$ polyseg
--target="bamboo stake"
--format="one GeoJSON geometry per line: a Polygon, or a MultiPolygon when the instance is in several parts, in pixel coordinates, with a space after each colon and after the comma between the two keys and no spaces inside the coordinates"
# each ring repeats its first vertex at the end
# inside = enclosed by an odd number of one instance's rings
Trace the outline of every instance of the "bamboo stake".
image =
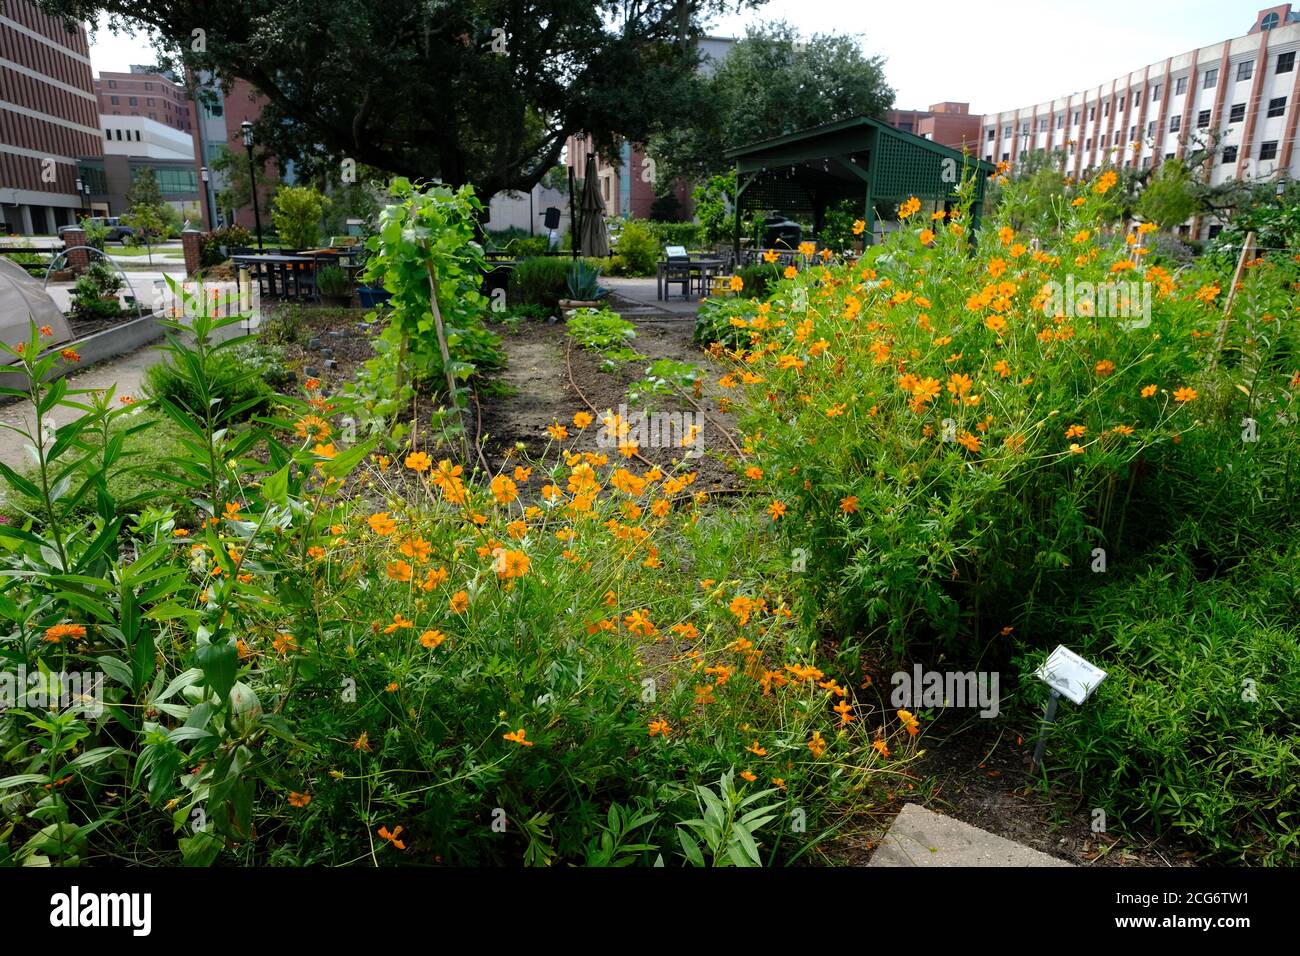
{"type": "Polygon", "coordinates": [[[447,383],[450,400],[462,424],[462,444],[466,459],[468,458],[467,435],[464,429],[463,413],[457,398],[456,376],[451,368],[451,359],[444,325],[437,297],[437,284],[432,263],[426,260],[425,265],[429,280],[431,310],[435,326],[435,330],[447,383]]]}
{"type": "Polygon", "coordinates": [[[1247,233],[1237,265],[1227,295],[1222,316],[1217,331],[1210,369],[1212,372],[1217,366],[1221,351],[1225,342],[1230,319],[1230,314],[1236,291],[1246,264],[1250,259],[1254,250],[1255,233],[1252,231],[1247,233]]]}

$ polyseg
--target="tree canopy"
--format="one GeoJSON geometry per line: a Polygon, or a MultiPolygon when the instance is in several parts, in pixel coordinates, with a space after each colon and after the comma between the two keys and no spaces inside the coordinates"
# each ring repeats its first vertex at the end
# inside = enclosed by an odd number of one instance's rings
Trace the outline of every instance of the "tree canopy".
{"type": "Polygon", "coordinates": [[[853,37],[839,35],[815,36],[804,42],[789,23],[777,22],[750,29],[712,73],[706,69],[686,80],[686,97],[676,110],[674,122],[650,140],[650,150],[660,170],[701,181],[730,169],[724,151],[735,147],[858,115],[880,118],[894,104],[894,91],[885,80],[882,58],[865,56],[853,37]]]}
{"type": "Polygon", "coordinates": [[[611,146],[617,134],[643,141],[665,120],[680,116],[680,87],[691,79],[699,57],[692,42],[708,20],[721,11],[760,4],[763,0],[396,0],[46,0],[36,1],[48,13],[92,21],[105,12],[112,27],[138,29],[142,24],[157,30],[161,61],[191,74],[208,70],[223,79],[245,78],[269,100],[255,131],[259,143],[306,174],[345,158],[395,174],[441,179],[453,185],[472,183],[484,197],[503,189],[528,190],[557,163],[569,135],[589,131],[603,149],[611,146]]]}

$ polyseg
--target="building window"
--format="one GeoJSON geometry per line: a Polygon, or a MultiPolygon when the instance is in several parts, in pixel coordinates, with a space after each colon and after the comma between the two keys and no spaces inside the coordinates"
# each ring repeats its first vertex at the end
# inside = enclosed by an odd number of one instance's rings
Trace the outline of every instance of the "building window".
{"type": "Polygon", "coordinates": [[[1012,134],[1012,125],[1006,125],[1003,130],[1003,134],[1004,138],[1010,137],[1012,134]]]}
{"type": "Polygon", "coordinates": [[[1176,95],[1181,95],[1186,93],[1188,84],[1188,77],[1185,76],[1177,78],[1175,92],[1176,95]]]}
{"type": "Polygon", "coordinates": [[[1141,166],[1143,169],[1147,169],[1151,167],[1152,163],[1152,156],[1147,156],[1142,158],[1141,162],[1141,166]]]}
{"type": "Polygon", "coordinates": [[[141,132],[137,129],[135,132],[135,141],[141,141],[141,132]]]}
{"type": "Polygon", "coordinates": [[[1056,121],[1055,128],[1059,130],[1063,129],[1065,117],[1064,114],[1058,114],[1056,117],[1056,121]]]}
{"type": "Polygon", "coordinates": [[[1198,114],[1196,127],[1199,129],[1208,127],[1210,123],[1212,111],[1210,110],[1201,110],[1198,114]]]}
{"type": "Polygon", "coordinates": [[[110,99],[111,105],[119,105],[119,96],[111,96],[110,99]]]}
{"type": "Polygon", "coordinates": [[[1245,104],[1235,104],[1230,107],[1228,123],[1230,124],[1242,122],[1244,118],[1245,104]]]}
{"type": "Polygon", "coordinates": [[[1009,152],[1003,152],[1001,156],[1001,161],[1005,162],[1009,161],[1009,152]]]}
{"type": "Polygon", "coordinates": [[[115,80],[108,80],[108,87],[111,89],[116,89],[117,85],[115,80]]]}
{"type": "Polygon", "coordinates": [[[147,99],[147,106],[152,107],[156,106],[155,99],[151,97],[147,99]]]}
{"type": "Polygon", "coordinates": [[[991,163],[992,163],[993,159],[993,153],[989,153],[985,155],[985,161],[991,163]]]}
{"type": "Polygon", "coordinates": [[[1120,97],[1117,109],[1120,111],[1124,110],[1126,105],[1127,95],[1120,97]]]}
{"type": "Polygon", "coordinates": [[[1092,138],[1087,138],[1085,141],[1085,150],[1091,150],[1093,141],[1092,138]]]}
{"type": "Polygon", "coordinates": [[[1222,151],[1222,158],[1221,162],[1224,164],[1235,163],[1238,155],[1238,147],[1234,145],[1230,146],[1225,146],[1222,151]]]}
{"type": "Polygon", "coordinates": [[[152,82],[147,82],[143,85],[146,91],[152,91],[153,87],[152,82]]]}
{"type": "Polygon", "coordinates": [[[1110,114],[1110,108],[1112,102],[1108,101],[1103,104],[1103,118],[1108,118],[1110,114]]]}
{"type": "Polygon", "coordinates": [[[137,97],[129,97],[128,101],[128,105],[133,107],[138,105],[138,101],[137,97]]]}
{"type": "Polygon", "coordinates": [[[1294,69],[1295,51],[1279,54],[1275,73],[1279,74],[1291,72],[1294,69]]]}
{"type": "Polygon", "coordinates": [[[1097,107],[1093,106],[1088,108],[1088,122],[1094,122],[1096,113],[1096,108],[1097,107]]]}
{"type": "Polygon", "coordinates": [[[1179,116],[1175,115],[1170,118],[1170,123],[1169,130],[1171,133],[1175,133],[1179,131],[1181,126],[1181,117],[1179,116]]]}
{"type": "Polygon", "coordinates": [[[1278,97],[1270,99],[1267,111],[1267,117],[1279,117],[1285,115],[1286,103],[1286,97],[1278,97]]]}
{"type": "Polygon", "coordinates": [[[1129,132],[1129,138],[1130,142],[1136,141],[1137,137],[1137,126],[1135,125],[1130,127],[1129,132]]]}
{"type": "Polygon", "coordinates": [[[1279,16],[1275,11],[1268,14],[1260,21],[1260,30],[1270,30],[1276,27],[1279,22],[1279,16]]]}
{"type": "Polygon", "coordinates": [[[1077,110],[1073,112],[1071,121],[1072,125],[1078,125],[1080,118],[1080,111],[1077,110]]]}
{"type": "Polygon", "coordinates": [[[1278,145],[1277,141],[1269,141],[1260,143],[1260,147],[1259,160],[1270,160],[1276,158],[1278,145]]]}
{"type": "Polygon", "coordinates": [[[1164,155],[1164,159],[1167,161],[1175,159],[1175,153],[1169,152],[1164,155]]]}
{"type": "Polygon", "coordinates": [[[986,139],[989,141],[993,141],[995,138],[995,129],[991,128],[987,130],[987,135],[986,139]]]}
{"type": "Polygon", "coordinates": [[[1253,72],[1253,61],[1248,60],[1238,64],[1236,79],[1238,82],[1251,79],[1253,72]]]}
{"type": "Polygon", "coordinates": [[[106,136],[106,140],[112,140],[112,135],[111,130],[107,129],[105,131],[106,136]]]}
{"type": "Polygon", "coordinates": [[[115,132],[116,137],[116,141],[122,141],[122,130],[118,128],[115,132]]]}
{"type": "Polygon", "coordinates": [[[1203,89],[1212,89],[1217,85],[1218,71],[1217,67],[1205,71],[1204,78],[1203,89]]]}
{"type": "Polygon", "coordinates": [[[1048,127],[1048,118],[1043,118],[1038,121],[1038,131],[1041,132],[1047,131],[1048,127]]]}
{"type": "Polygon", "coordinates": [[[1159,102],[1161,97],[1162,89],[1162,84],[1155,84],[1152,89],[1152,102],[1159,102]]]}

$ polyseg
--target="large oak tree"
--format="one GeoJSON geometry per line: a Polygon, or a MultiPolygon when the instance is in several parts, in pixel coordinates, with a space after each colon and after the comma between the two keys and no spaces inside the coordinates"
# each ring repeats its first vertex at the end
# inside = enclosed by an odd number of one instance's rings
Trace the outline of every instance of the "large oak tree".
{"type": "Polygon", "coordinates": [[[195,74],[198,70],[249,81],[270,100],[256,131],[262,146],[308,170],[344,159],[408,177],[438,177],[454,185],[471,182],[484,197],[503,189],[528,190],[557,163],[568,135],[587,131],[605,148],[619,135],[641,141],[681,115],[682,89],[693,73],[698,58],[691,42],[711,17],[730,8],[758,5],[764,0],[36,0],[49,13],[93,21],[104,12],[117,27],[155,29],[163,57],[195,74]]]}

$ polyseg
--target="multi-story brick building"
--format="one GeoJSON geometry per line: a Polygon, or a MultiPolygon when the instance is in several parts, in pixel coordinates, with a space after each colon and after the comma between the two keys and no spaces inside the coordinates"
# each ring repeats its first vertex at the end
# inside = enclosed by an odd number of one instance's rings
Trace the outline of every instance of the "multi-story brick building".
{"type": "Polygon", "coordinates": [[[187,133],[192,131],[190,106],[184,86],[167,76],[153,72],[146,67],[133,65],[128,73],[101,71],[95,82],[95,91],[99,99],[99,113],[105,116],[131,116],[144,117],[187,133]]]}
{"type": "Polygon", "coordinates": [[[969,114],[969,103],[948,101],[931,105],[928,111],[902,110],[892,109],[887,111],[884,118],[889,125],[940,144],[957,149],[977,150],[982,118],[977,114],[969,114]]]}
{"type": "MultiPolygon", "coordinates": [[[[1067,174],[1078,176],[1104,166],[1150,168],[1204,146],[1212,147],[1208,164],[1196,172],[1213,185],[1231,180],[1290,178],[1300,176],[1300,157],[1293,149],[1300,112],[1300,70],[1295,63],[1300,46],[1300,16],[1288,3],[1259,10],[1246,34],[1173,56],[1067,96],[983,117],[978,154],[987,161],[1016,163],[1029,152],[1060,151],[1067,174]]],[[[1217,231],[1218,222],[1194,222],[1186,231],[1197,239],[1217,231]]]]}
{"type": "Polygon", "coordinates": [[[102,138],[86,32],[81,26],[67,27],[61,20],[42,14],[29,0],[8,0],[0,9],[0,223],[5,231],[26,234],[53,234],[59,226],[74,223],[85,206],[85,196],[77,190],[79,159],[102,156],[102,138]]]}

